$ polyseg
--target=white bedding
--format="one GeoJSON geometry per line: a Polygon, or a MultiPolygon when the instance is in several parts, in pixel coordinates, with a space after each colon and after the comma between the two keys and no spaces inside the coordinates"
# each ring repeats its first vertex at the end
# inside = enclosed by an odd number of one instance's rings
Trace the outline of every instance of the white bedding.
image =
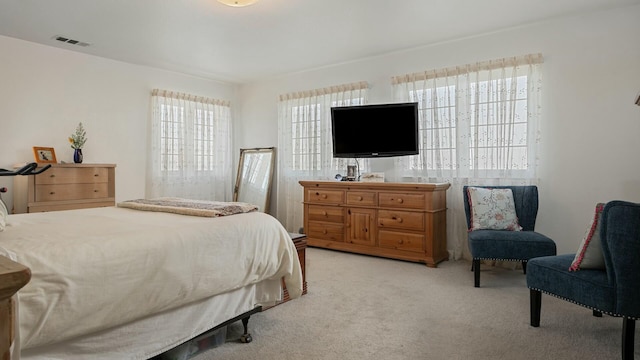
{"type": "Polygon", "coordinates": [[[57,343],[25,349],[10,359],[28,360],[145,360],[175,347],[226,321],[255,308],[264,292],[281,291],[281,286],[267,286],[268,290],[260,283],[191,303],[112,328],[57,343]]]}
{"type": "MultiPolygon", "coordinates": [[[[206,218],[111,207],[9,216],[7,229],[0,234],[0,252],[32,269],[32,280],[18,292],[20,346],[24,349],[55,343],[103,330],[202,299],[263,281],[278,283],[283,276],[291,298],[299,297],[302,292],[302,278],[296,250],[286,231],[274,217],[257,212],[214,218],[206,218]]],[[[265,305],[279,300],[278,295],[265,293],[259,301],[265,305]]]]}

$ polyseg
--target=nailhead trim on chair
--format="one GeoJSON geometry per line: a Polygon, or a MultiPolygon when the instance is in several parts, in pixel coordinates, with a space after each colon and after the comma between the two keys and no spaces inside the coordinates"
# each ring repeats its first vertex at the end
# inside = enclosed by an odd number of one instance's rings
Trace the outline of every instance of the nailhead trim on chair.
{"type": "Polygon", "coordinates": [[[497,258],[488,258],[484,257],[482,258],[472,258],[475,260],[484,260],[503,261],[509,261],[524,262],[528,262],[528,260],[526,259],[515,259],[497,258]]]}
{"type": "Polygon", "coordinates": [[[605,311],[586,305],[575,301],[546,291],[539,289],[530,287],[530,289],[535,290],[560,299],[566,301],[570,302],[583,307],[600,312],[601,313],[606,314],[613,317],[623,317],[628,319],[637,320],[640,318],[625,316],[605,311]]]}

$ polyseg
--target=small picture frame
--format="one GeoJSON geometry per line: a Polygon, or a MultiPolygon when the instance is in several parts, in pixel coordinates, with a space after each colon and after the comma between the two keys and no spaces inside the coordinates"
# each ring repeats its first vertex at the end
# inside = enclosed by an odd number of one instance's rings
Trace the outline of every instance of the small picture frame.
{"type": "Polygon", "coordinates": [[[356,177],[356,166],[354,165],[348,165],[347,168],[347,176],[345,176],[349,179],[355,179],[356,177]]]}
{"type": "Polygon", "coordinates": [[[35,160],[38,163],[57,163],[55,152],[54,148],[50,147],[40,147],[34,146],[33,149],[35,160]]]}

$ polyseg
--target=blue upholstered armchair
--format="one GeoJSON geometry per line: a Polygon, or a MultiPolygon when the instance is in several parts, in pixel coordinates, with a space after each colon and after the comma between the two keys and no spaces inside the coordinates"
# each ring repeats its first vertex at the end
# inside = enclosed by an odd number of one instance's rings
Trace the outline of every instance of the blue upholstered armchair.
{"type": "MultiPolygon", "coordinates": [[[[544,235],[534,231],[538,208],[538,191],[536,186],[489,186],[485,187],[475,186],[480,188],[499,189],[508,188],[512,190],[517,218],[522,231],[495,230],[474,230],[468,232],[468,240],[469,248],[473,258],[472,269],[474,273],[474,287],[480,287],[480,260],[488,260],[517,261],[522,263],[524,273],[527,273],[527,261],[531,258],[556,254],[556,246],[554,241],[544,235]]],[[[472,212],[468,191],[469,186],[463,187],[464,195],[464,205],[468,229],[472,228],[471,216],[472,212]]]]}
{"type": "Polygon", "coordinates": [[[588,308],[593,310],[594,316],[600,316],[604,313],[609,315],[623,318],[622,351],[622,359],[628,360],[634,357],[635,320],[640,317],[640,204],[618,201],[613,201],[605,204],[600,223],[600,240],[606,269],[583,269],[573,272],[568,270],[574,258],[574,254],[536,258],[530,261],[527,276],[527,285],[530,289],[530,305],[531,326],[538,327],[540,323],[541,293],[543,292],[588,308]]]}

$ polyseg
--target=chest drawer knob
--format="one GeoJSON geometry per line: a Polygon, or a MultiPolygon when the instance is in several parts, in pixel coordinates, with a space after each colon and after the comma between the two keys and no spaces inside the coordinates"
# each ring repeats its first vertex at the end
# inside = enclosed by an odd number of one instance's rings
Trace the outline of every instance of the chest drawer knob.
{"type": "Polygon", "coordinates": [[[401,204],[403,203],[403,199],[402,198],[398,198],[397,201],[400,205],[401,204]]]}
{"type": "Polygon", "coordinates": [[[323,234],[327,234],[328,233],[327,229],[323,229],[323,234]]]}
{"type": "Polygon", "coordinates": [[[403,218],[399,217],[393,217],[393,221],[394,220],[399,223],[402,223],[403,222],[403,218]]]}
{"type": "Polygon", "coordinates": [[[325,194],[321,194],[321,198],[326,199],[327,197],[327,195],[325,194]]]}
{"type": "Polygon", "coordinates": [[[94,190],[95,194],[96,193],[100,191],[97,189],[94,190]]]}
{"type": "Polygon", "coordinates": [[[363,199],[363,197],[362,196],[358,196],[357,199],[358,201],[362,201],[363,199]]]}
{"type": "Polygon", "coordinates": [[[401,239],[396,242],[400,245],[404,244],[403,243],[403,240],[401,239]]]}
{"type": "Polygon", "coordinates": [[[51,178],[55,177],[55,174],[51,174],[50,176],[51,178]]]}
{"type": "Polygon", "coordinates": [[[98,174],[94,174],[95,177],[98,177],[100,175],[98,174]]]}
{"type": "Polygon", "coordinates": [[[54,195],[56,193],[52,191],[51,190],[50,195],[54,195]]]}
{"type": "Polygon", "coordinates": [[[322,215],[326,217],[328,216],[328,215],[327,211],[323,211],[322,215]]]}

